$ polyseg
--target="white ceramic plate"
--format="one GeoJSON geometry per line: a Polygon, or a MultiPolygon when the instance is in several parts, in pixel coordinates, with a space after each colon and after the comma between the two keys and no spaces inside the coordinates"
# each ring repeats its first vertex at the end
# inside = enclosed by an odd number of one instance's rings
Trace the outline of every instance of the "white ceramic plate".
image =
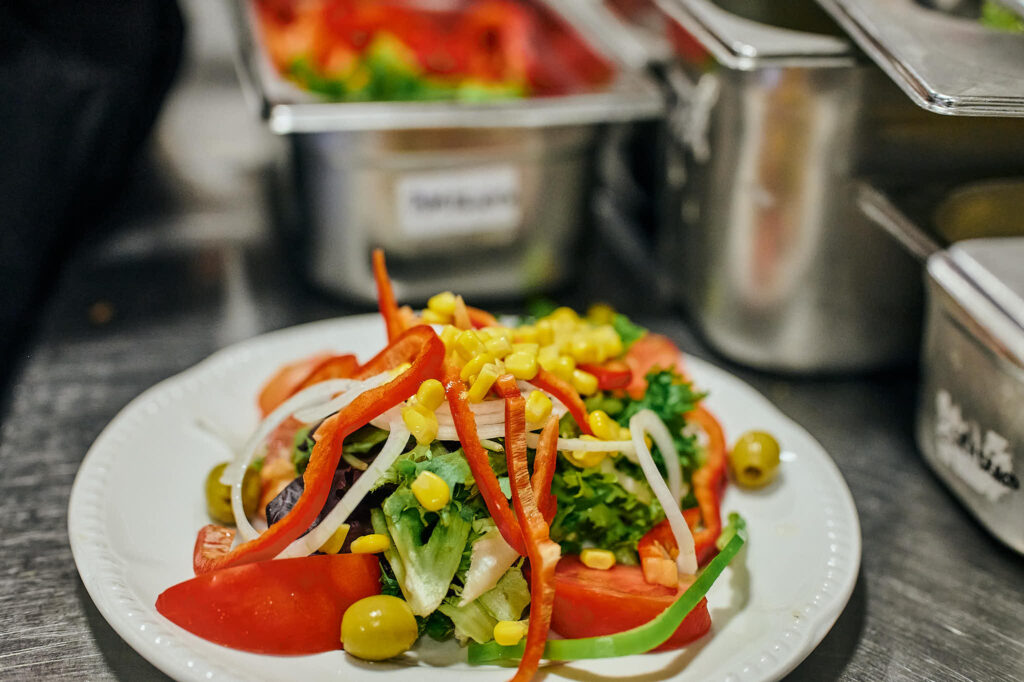
{"type": "MultiPolygon", "coordinates": [[[[240,652],[206,642],[164,620],[153,607],[160,591],[192,576],[191,553],[197,530],[207,522],[201,485],[211,466],[230,457],[224,445],[196,424],[200,416],[241,439],[257,424],[255,397],[262,382],[282,363],[323,349],[351,350],[365,360],[382,347],[385,338],[379,316],[361,316],[324,321],[271,333],[222,350],[195,367],[148,390],[132,402],[109,424],[86,455],[74,484],[69,507],[69,535],[76,564],[87,589],[103,616],[134,649],[172,677],[182,680],[378,679],[425,680],[452,679],[453,667],[432,665],[434,643],[420,647],[419,666],[411,656],[406,665],[360,663],[340,651],[304,657],[273,657],[240,652]]],[[[824,637],[844,607],[852,591],[860,562],[860,528],[851,495],[834,463],[818,443],[743,381],[692,357],[687,360],[696,384],[710,391],[708,406],[720,417],[730,440],[752,427],[773,432],[784,448],[781,477],[764,491],[748,492],[729,486],[722,511],[739,511],[748,521],[750,544],[713,587],[708,599],[714,625],[712,633],[682,651],[548,667],[548,675],[570,679],[663,678],[740,681],[777,679],[795,667],[824,637]]],[[[456,664],[459,676],[482,680],[507,680],[508,669],[456,664]]]]}

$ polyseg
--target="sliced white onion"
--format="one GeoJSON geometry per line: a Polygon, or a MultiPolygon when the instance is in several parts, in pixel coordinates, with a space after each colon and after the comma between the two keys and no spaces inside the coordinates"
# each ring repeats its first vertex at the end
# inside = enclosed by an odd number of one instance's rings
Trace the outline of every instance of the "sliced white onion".
{"type": "Polygon", "coordinates": [[[336,381],[349,381],[349,386],[345,393],[337,396],[324,403],[297,410],[293,416],[299,421],[305,424],[317,423],[339,410],[350,402],[353,398],[346,397],[348,390],[361,385],[361,393],[387,382],[391,377],[389,373],[385,372],[361,381],[341,379],[336,381]]]}
{"type": "Polygon", "coordinates": [[[520,554],[506,542],[499,532],[495,531],[475,541],[471,554],[471,563],[466,575],[465,586],[461,595],[460,607],[467,605],[495,586],[508,569],[519,558],[520,554]]]}
{"type": "Polygon", "coordinates": [[[693,575],[698,570],[693,536],[681,512],[677,499],[673,499],[673,494],[658,470],[644,439],[645,433],[649,433],[657,444],[665,460],[675,460],[678,464],[678,457],[668,430],[656,414],[649,410],[642,410],[630,419],[629,428],[638,462],[645,475],[652,490],[662,506],[679,549],[679,553],[676,560],[679,571],[685,574],[693,575]]]}
{"type": "Polygon", "coordinates": [[[263,420],[245,444],[237,453],[235,460],[226,468],[221,478],[221,483],[231,487],[232,509],[239,536],[244,540],[251,540],[259,535],[258,531],[250,524],[245,514],[242,498],[242,484],[245,473],[256,453],[270,435],[296,411],[326,401],[339,390],[343,391],[352,387],[351,380],[337,379],[317,383],[297,393],[284,402],[263,420]]]}
{"type": "MultiPolygon", "coordinates": [[[[586,452],[597,452],[601,451],[614,452],[621,452],[634,462],[635,460],[633,440],[613,441],[589,440],[574,438],[558,438],[557,443],[557,451],[586,452]]],[[[533,448],[538,447],[540,436],[535,433],[526,433],[527,446],[533,448]]]]}
{"type": "Polygon", "coordinates": [[[383,447],[365,472],[358,478],[332,510],[312,531],[294,541],[275,558],[284,558],[308,556],[319,549],[347,519],[379,479],[402,453],[410,437],[410,432],[400,420],[391,424],[390,433],[383,447]]]}

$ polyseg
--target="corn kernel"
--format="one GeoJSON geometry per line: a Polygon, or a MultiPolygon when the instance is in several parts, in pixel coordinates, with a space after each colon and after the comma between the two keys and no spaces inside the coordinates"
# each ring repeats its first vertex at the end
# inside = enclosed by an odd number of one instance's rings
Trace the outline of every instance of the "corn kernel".
{"type": "Polygon", "coordinates": [[[516,342],[512,344],[512,353],[516,352],[527,353],[534,356],[538,354],[540,348],[539,344],[530,342],[516,342]]]}
{"type": "Polygon", "coordinates": [[[536,377],[539,369],[536,356],[523,352],[514,352],[505,357],[505,365],[508,372],[518,379],[525,380],[530,380],[536,377]]]}
{"type": "Polygon", "coordinates": [[[420,386],[416,394],[416,398],[418,403],[431,411],[435,411],[441,406],[445,399],[445,393],[443,385],[436,379],[426,379],[420,386]]]}
{"type": "Polygon", "coordinates": [[[476,332],[472,330],[465,330],[460,332],[455,342],[455,349],[464,359],[468,361],[474,356],[479,354],[485,351],[485,347],[476,332]]]}
{"type": "Polygon", "coordinates": [[[415,438],[418,444],[428,444],[435,440],[438,429],[438,422],[435,413],[417,402],[402,409],[402,419],[410,432],[415,438]]]}
{"type": "Polygon", "coordinates": [[[512,351],[511,343],[503,337],[499,336],[496,336],[484,342],[484,345],[488,352],[497,358],[503,358],[512,351]]]}
{"type": "MultiPolygon", "coordinates": [[[[550,371],[560,378],[566,381],[574,381],[573,376],[576,371],[576,362],[570,355],[561,355],[556,362],[550,371]]],[[[595,380],[595,391],[596,389],[596,378],[595,380]]]]}
{"type": "Polygon", "coordinates": [[[374,554],[386,551],[390,546],[390,540],[386,535],[373,533],[362,536],[352,541],[351,546],[351,552],[355,554],[374,554]]]}
{"type": "Polygon", "coordinates": [[[589,413],[587,420],[593,434],[598,438],[604,440],[616,440],[620,433],[618,424],[603,410],[596,410],[589,413]]]}
{"type": "Polygon", "coordinates": [[[537,328],[531,325],[524,325],[513,330],[513,338],[516,342],[531,343],[537,343],[539,334],[537,328]]]}
{"type": "Polygon", "coordinates": [[[427,303],[427,308],[432,311],[442,316],[450,318],[454,312],[456,304],[456,299],[454,294],[449,291],[445,291],[432,296],[427,303]]]}
{"type": "Polygon", "coordinates": [[[557,308],[546,317],[554,322],[569,322],[575,324],[579,322],[579,316],[573,309],[565,306],[557,308]]]}
{"type": "Polygon", "coordinates": [[[570,343],[570,353],[578,363],[596,363],[600,361],[598,347],[586,333],[577,333],[572,339],[570,343]]]}
{"type": "Polygon", "coordinates": [[[618,434],[618,440],[625,441],[631,440],[632,437],[629,428],[623,426],[619,427],[618,434]]]}
{"type": "Polygon", "coordinates": [[[560,356],[558,348],[552,345],[547,345],[540,348],[537,354],[538,362],[542,368],[549,372],[553,372],[560,356]]]}
{"type": "Polygon", "coordinates": [[[438,313],[428,308],[422,311],[421,316],[421,321],[426,324],[445,324],[451,321],[451,316],[446,316],[438,313]]]}
{"type": "Polygon", "coordinates": [[[419,474],[410,487],[415,497],[422,507],[429,511],[438,511],[443,508],[449,503],[451,491],[447,483],[441,478],[432,472],[424,471],[419,474]]]}
{"type": "Polygon", "coordinates": [[[461,331],[451,325],[446,325],[440,334],[440,339],[444,344],[447,352],[453,351],[456,340],[461,331]]]}
{"type": "Polygon", "coordinates": [[[598,303],[589,307],[586,316],[588,321],[598,325],[611,324],[614,318],[615,312],[614,308],[606,304],[598,303]]]}
{"type": "Polygon", "coordinates": [[[495,361],[495,358],[490,354],[485,352],[473,357],[465,364],[460,373],[460,378],[464,381],[470,381],[477,376],[482,368],[486,365],[495,361]]]}
{"type": "Polygon", "coordinates": [[[542,346],[550,344],[554,341],[554,327],[551,321],[546,319],[542,319],[536,324],[537,342],[542,346]]]}
{"type": "Polygon", "coordinates": [[[502,646],[513,646],[519,643],[527,633],[528,628],[526,624],[518,621],[500,621],[494,626],[493,633],[494,639],[496,643],[502,646]]]}
{"type": "Polygon", "coordinates": [[[525,406],[525,414],[527,422],[536,424],[544,421],[550,416],[552,409],[552,403],[549,397],[543,391],[535,390],[530,393],[527,399],[525,406]]]}
{"type": "Polygon", "coordinates": [[[596,569],[607,570],[615,566],[616,560],[614,553],[608,550],[601,549],[587,548],[582,551],[580,555],[580,560],[585,566],[596,569]]]}
{"type": "Polygon", "coordinates": [[[597,391],[598,381],[595,376],[587,372],[577,369],[572,371],[571,382],[574,388],[582,395],[592,395],[597,391]]]}
{"type": "MultiPolygon", "coordinates": [[[[610,453],[606,451],[566,451],[565,454],[568,460],[574,465],[581,468],[589,468],[599,465],[610,453]]],[[[600,440],[590,435],[583,435],[580,439],[592,441],[600,440]]]]}
{"type": "Polygon", "coordinates": [[[481,402],[486,396],[500,374],[499,368],[494,364],[486,364],[480,371],[477,377],[473,382],[468,392],[468,397],[470,402],[477,403],[481,402]]]}
{"type": "Polygon", "coordinates": [[[349,524],[341,524],[335,531],[321,546],[318,550],[326,554],[335,554],[339,553],[348,535],[350,528],[349,524]]]}

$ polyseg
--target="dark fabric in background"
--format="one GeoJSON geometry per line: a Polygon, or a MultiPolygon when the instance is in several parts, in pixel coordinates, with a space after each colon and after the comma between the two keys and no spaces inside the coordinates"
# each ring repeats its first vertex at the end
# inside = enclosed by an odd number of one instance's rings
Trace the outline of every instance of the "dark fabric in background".
{"type": "MultiPolygon", "coordinates": [[[[148,133],[179,65],[183,41],[183,21],[175,0],[4,0],[0,5],[0,358],[10,359],[23,339],[34,306],[44,297],[63,256],[81,235],[96,227],[106,206],[117,196],[148,133]]],[[[14,362],[0,362],[0,386],[14,362]]]]}

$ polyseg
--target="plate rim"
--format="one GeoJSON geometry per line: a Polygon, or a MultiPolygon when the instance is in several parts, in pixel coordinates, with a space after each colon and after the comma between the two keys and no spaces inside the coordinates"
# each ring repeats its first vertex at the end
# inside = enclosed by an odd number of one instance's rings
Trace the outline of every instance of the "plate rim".
{"type": "MultiPolygon", "coordinates": [[[[215,352],[186,369],[149,387],[122,407],[94,440],[79,465],[68,501],[68,536],[76,568],[90,598],[106,621],[122,639],[151,664],[175,679],[201,679],[213,676],[223,679],[239,679],[235,673],[188,645],[181,631],[153,618],[125,581],[126,562],[118,559],[104,531],[104,485],[120,442],[127,440],[126,433],[141,420],[160,409],[160,405],[179,400],[193,386],[213,381],[238,365],[253,361],[255,357],[274,355],[276,349],[289,346],[293,338],[313,335],[321,328],[361,326],[380,319],[378,314],[369,313],[320,320],[274,330],[230,345],[215,352]]],[[[781,411],[769,399],[736,375],[703,358],[687,353],[687,361],[697,363],[698,373],[711,376],[710,385],[722,380],[742,388],[776,419],[781,420],[817,451],[817,458],[834,485],[833,516],[850,524],[845,537],[846,568],[827,607],[808,614],[799,628],[792,627],[784,633],[799,638],[793,652],[781,662],[767,650],[756,655],[755,670],[748,666],[726,680],[747,679],[746,672],[761,673],[756,679],[778,679],[796,668],[826,636],[848,604],[859,576],[862,553],[862,540],[859,516],[853,496],[838,466],[828,452],[804,427],[781,411]]]]}

